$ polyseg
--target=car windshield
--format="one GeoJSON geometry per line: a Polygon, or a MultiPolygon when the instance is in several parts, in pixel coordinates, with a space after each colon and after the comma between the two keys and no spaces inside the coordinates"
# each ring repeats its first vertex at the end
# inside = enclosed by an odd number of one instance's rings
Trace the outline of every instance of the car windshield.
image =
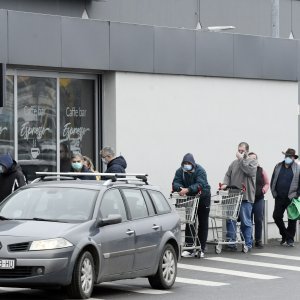
{"type": "Polygon", "coordinates": [[[96,198],[98,191],[80,188],[54,187],[44,187],[42,188],[29,188],[16,192],[9,197],[9,199],[1,204],[0,211],[1,220],[9,219],[41,221],[72,222],[78,223],[86,221],[90,219],[92,215],[96,198]]]}

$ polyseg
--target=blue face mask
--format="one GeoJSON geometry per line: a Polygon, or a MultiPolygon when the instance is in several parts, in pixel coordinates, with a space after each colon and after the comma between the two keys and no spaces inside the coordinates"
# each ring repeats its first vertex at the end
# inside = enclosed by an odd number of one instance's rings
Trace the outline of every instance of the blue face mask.
{"type": "Polygon", "coordinates": [[[286,157],[285,160],[285,164],[289,165],[293,163],[293,159],[289,157],[286,157]]]}
{"type": "Polygon", "coordinates": [[[191,166],[193,165],[185,164],[183,166],[184,171],[191,171],[193,167],[191,166]]]}
{"type": "Polygon", "coordinates": [[[83,164],[79,162],[74,162],[76,163],[72,163],[72,167],[74,170],[78,170],[77,171],[82,169],[83,164]]]}

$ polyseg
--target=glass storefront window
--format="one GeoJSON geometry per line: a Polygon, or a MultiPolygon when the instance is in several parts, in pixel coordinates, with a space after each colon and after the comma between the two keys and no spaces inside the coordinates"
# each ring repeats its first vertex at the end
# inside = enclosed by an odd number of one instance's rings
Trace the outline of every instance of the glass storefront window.
{"type": "Polygon", "coordinates": [[[57,100],[57,90],[56,86],[57,78],[50,78],[23,76],[18,76],[17,80],[18,126],[18,160],[26,176],[29,181],[36,178],[35,171],[56,171],[56,166],[57,148],[56,150],[57,112],[56,106],[57,100]]]}
{"type": "Polygon", "coordinates": [[[60,78],[60,119],[61,167],[61,171],[68,171],[69,167],[66,163],[66,157],[69,157],[73,153],[81,153],[82,155],[90,157],[93,162],[95,158],[94,155],[94,138],[95,134],[94,129],[94,101],[95,97],[94,92],[95,88],[94,87],[95,81],[86,79],[60,78]]]}
{"type": "Polygon", "coordinates": [[[6,76],[6,99],[4,99],[4,104],[3,108],[0,108],[0,154],[5,154],[9,153],[14,158],[14,80],[13,76],[6,76]]]}

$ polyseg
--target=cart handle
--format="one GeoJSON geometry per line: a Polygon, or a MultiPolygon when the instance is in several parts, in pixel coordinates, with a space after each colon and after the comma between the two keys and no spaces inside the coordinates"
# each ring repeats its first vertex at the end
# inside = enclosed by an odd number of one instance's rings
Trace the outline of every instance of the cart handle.
{"type": "MultiPolygon", "coordinates": [[[[242,183],[242,187],[240,188],[239,188],[236,186],[226,186],[225,190],[234,189],[239,190],[243,192],[247,191],[246,190],[246,187],[244,183],[242,183]]],[[[219,189],[217,190],[221,190],[221,186],[224,184],[220,183],[219,184],[219,189]]]]}

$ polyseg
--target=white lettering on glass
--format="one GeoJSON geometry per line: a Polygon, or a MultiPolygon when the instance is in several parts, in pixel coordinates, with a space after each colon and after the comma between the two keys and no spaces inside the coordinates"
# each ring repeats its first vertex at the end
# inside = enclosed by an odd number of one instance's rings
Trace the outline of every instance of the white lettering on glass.
{"type": "Polygon", "coordinates": [[[67,139],[68,140],[75,139],[79,139],[81,142],[83,138],[83,137],[86,133],[87,132],[91,130],[89,128],[81,127],[71,127],[71,123],[68,123],[64,125],[63,133],[63,137],[67,139]]]}
{"type": "Polygon", "coordinates": [[[6,131],[9,130],[7,129],[9,128],[5,127],[0,126],[0,135],[6,131]]]}
{"type": "Polygon", "coordinates": [[[87,110],[85,109],[81,109],[79,106],[78,110],[76,107],[69,108],[71,107],[66,107],[66,116],[69,117],[86,117],[87,110]]]}
{"type": "Polygon", "coordinates": [[[38,116],[44,116],[46,112],[46,109],[40,106],[35,105],[33,106],[25,106],[24,108],[24,112],[25,116],[27,116],[36,120],[37,120],[38,116]]]}
{"type": "Polygon", "coordinates": [[[51,134],[52,130],[51,129],[43,127],[44,126],[36,127],[32,127],[28,126],[29,122],[24,122],[21,127],[20,136],[27,140],[32,136],[32,137],[35,136],[38,140],[42,138],[45,134],[46,132],[50,132],[51,134]]]}

